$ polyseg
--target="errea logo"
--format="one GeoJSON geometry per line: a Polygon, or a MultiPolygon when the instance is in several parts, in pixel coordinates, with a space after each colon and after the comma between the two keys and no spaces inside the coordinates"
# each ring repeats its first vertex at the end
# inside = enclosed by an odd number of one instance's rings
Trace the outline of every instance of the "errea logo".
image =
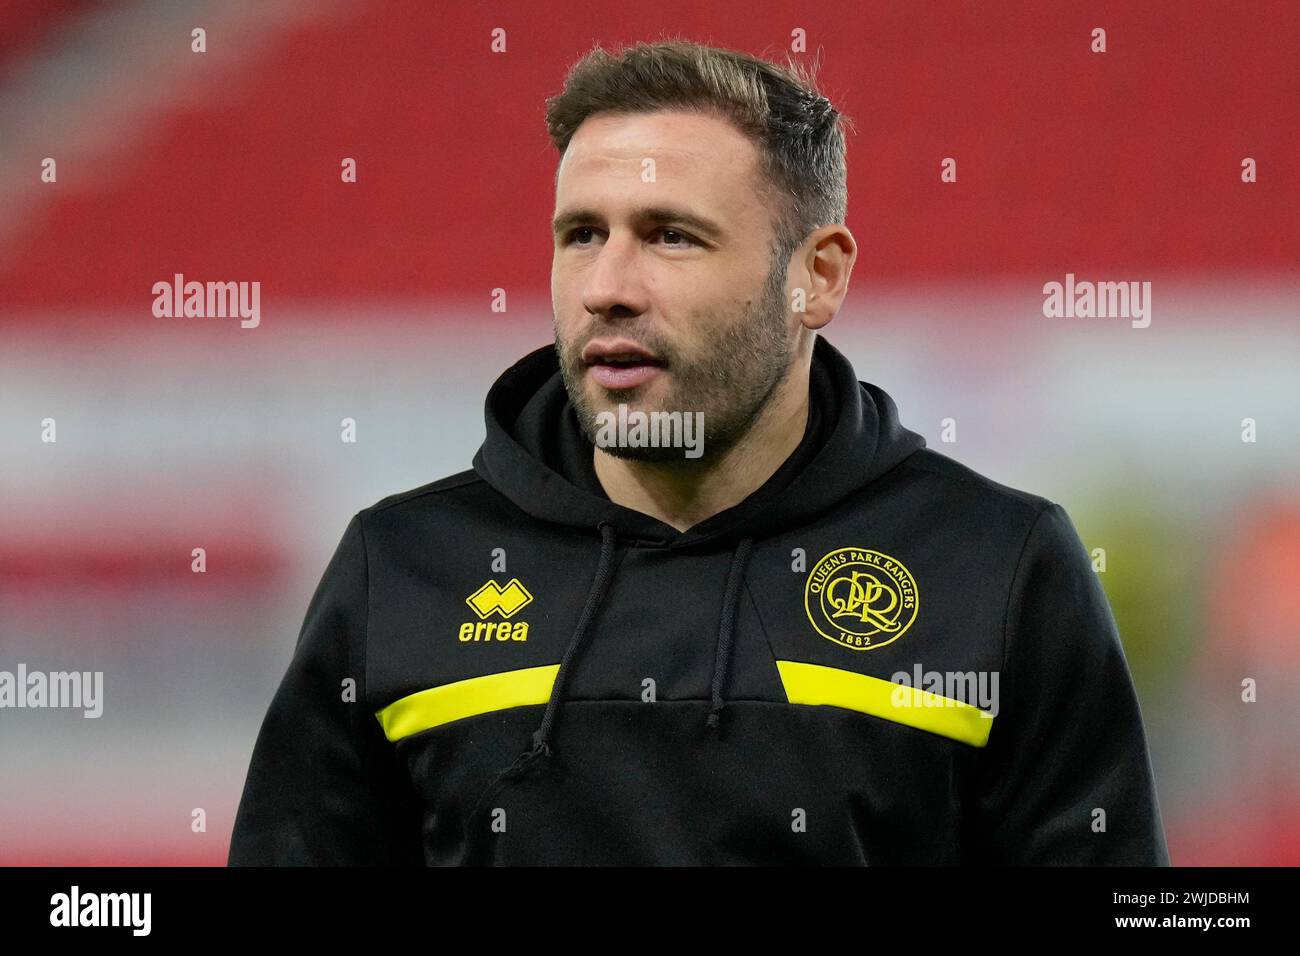
{"type": "Polygon", "coordinates": [[[503,589],[496,581],[488,581],[467,598],[466,602],[479,618],[477,622],[470,621],[462,624],[459,630],[460,642],[499,641],[526,641],[528,634],[528,623],[524,621],[512,622],[508,620],[532,601],[533,597],[517,578],[513,578],[503,589]],[[500,616],[501,620],[488,620],[494,615],[500,616]]]}

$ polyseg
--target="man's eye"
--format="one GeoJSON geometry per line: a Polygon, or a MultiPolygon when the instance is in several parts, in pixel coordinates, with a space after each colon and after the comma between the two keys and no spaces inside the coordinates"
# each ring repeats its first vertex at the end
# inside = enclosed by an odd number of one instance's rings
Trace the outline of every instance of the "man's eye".
{"type": "Polygon", "coordinates": [[[673,229],[665,229],[660,231],[660,235],[666,240],[666,244],[673,247],[680,246],[684,247],[688,245],[692,245],[696,242],[684,233],[673,229]],[[671,237],[677,237],[678,241],[671,241],[671,237]]]}
{"type": "MultiPolygon", "coordinates": [[[[666,246],[673,248],[685,248],[699,244],[694,239],[685,233],[674,229],[660,229],[657,234],[662,237],[666,246]]],[[[566,243],[571,244],[587,245],[594,232],[594,227],[585,226],[572,228],[567,234],[566,243]]]]}

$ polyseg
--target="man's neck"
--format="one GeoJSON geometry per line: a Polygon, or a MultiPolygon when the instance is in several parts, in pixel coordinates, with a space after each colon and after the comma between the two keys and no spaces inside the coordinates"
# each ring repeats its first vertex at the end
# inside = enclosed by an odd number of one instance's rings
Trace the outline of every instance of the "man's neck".
{"type": "Polygon", "coordinates": [[[802,365],[782,386],[746,434],[723,452],[699,458],[654,462],[617,458],[595,446],[593,464],[597,476],[611,502],[647,514],[683,532],[707,519],[740,503],[765,483],[799,446],[805,433],[810,412],[808,368],[802,365]]]}

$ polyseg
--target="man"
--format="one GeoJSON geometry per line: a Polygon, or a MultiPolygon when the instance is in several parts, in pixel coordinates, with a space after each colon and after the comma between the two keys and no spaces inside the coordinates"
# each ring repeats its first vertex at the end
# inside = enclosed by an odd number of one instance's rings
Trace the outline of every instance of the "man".
{"type": "Polygon", "coordinates": [[[230,863],[607,864],[927,863],[1168,864],[1139,707],[1110,609],[1067,514],[1051,501],[1002,486],[935,452],[899,423],[894,402],[818,334],[845,298],[857,248],[845,225],[845,149],[839,114],[802,73],[736,53],[675,41],[591,54],[574,68],[547,116],[559,152],[552,280],[555,344],[532,352],[498,378],[486,398],[486,438],[470,470],[381,501],[353,517],[313,599],[292,662],[261,728],[234,830],[230,863]]]}

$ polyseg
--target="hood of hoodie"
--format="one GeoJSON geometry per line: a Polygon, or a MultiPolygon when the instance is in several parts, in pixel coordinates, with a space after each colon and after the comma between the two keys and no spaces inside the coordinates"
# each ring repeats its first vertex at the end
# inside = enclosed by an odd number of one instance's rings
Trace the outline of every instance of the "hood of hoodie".
{"type": "Polygon", "coordinates": [[[925,446],[925,438],[901,425],[894,400],[878,386],[858,380],[850,361],[822,336],[817,336],[810,371],[810,418],[804,441],[768,482],[740,503],[681,532],[655,517],[612,503],[590,476],[586,481],[556,460],[594,454],[594,447],[581,433],[560,372],[554,344],[536,349],[503,373],[489,390],[485,405],[486,438],[472,461],[475,472],[524,511],[538,519],[595,532],[602,525],[610,525],[618,538],[631,543],[674,549],[727,547],[744,538],[762,538],[815,518],[925,446]]]}

